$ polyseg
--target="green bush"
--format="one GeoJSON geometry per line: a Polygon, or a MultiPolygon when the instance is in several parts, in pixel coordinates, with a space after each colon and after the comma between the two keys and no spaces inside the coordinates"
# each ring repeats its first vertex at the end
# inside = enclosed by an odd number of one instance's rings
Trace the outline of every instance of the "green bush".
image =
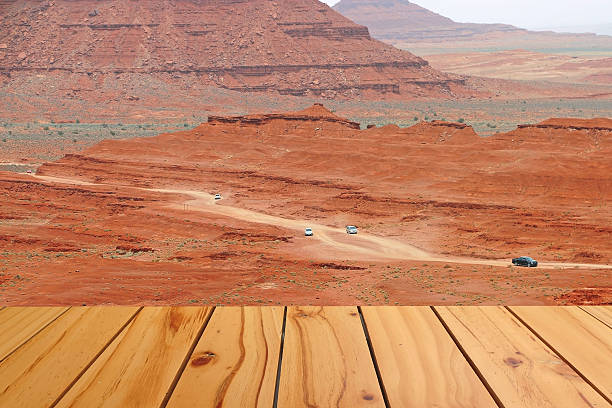
{"type": "Polygon", "coordinates": [[[458,121],[460,123],[464,123],[465,121],[465,119],[463,118],[459,118],[458,121]]]}

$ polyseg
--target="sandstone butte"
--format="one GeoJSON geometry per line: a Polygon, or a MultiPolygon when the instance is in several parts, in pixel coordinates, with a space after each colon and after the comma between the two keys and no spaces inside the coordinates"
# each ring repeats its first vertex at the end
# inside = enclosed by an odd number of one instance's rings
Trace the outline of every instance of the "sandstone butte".
{"type": "Polygon", "coordinates": [[[612,260],[612,206],[612,119],[552,119],[486,138],[479,137],[469,125],[446,122],[424,122],[404,129],[393,125],[364,129],[317,104],[300,112],[212,118],[194,129],[147,138],[104,141],[80,154],[71,154],[39,168],[36,176],[0,173],[0,218],[3,224],[0,246],[3,259],[1,299],[5,304],[112,303],[187,303],[193,301],[217,304],[272,303],[369,304],[493,304],[514,302],[524,304],[611,304],[610,267],[612,260]],[[509,268],[509,258],[531,254],[543,264],[538,269],[509,268]],[[342,229],[348,224],[358,225],[361,234],[349,237],[342,229]],[[313,239],[304,237],[303,228],[310,226],[316,231],[313,239]],[[210,197],[218,192],[224,197],[217,204],[210,197]]]}
{"type": "Polygon", "coordinates": [[[435,71],[425,60],[371,38],[367,28],[354,23],[318,0],[276,0],[142,1],[112,0],[102,2],[91,0],[5,0],[0,3],[0,45],[0,81],[8,88],[19,91],[33,87],[32,82],[45,82],[33,92],[53,97],[69,95],[84,101],[95,101],[101,104],[116,98],[147,98],[147,92],[164,103],[168,98],[193,89],[208,87],[245,92],[270,92],[284,95],[313,96],[328,98],[435,97],[471,96],[478,93],[467,86],[464,77],[435,71]]]}

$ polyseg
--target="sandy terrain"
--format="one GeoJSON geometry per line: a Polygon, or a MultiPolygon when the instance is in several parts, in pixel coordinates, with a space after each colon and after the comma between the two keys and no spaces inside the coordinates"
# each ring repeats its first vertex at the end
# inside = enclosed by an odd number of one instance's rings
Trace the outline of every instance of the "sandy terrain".
{"type": "Polygon", "coordinates": [[[588,58],[546,54],[521,50],[513,50],[493,53],[445,54],[432,55],[425,57],[434,67],[443,71],[467,75],[514,80],[543,81],[575,83],[596,83],[608,85],[612,84],[612,57],[588,58]]]}
{"type": "Polygon", "coordinates": [[[2,190],[0,300],[3,304],[112,303],[250,303],[384,304],[611,303],[610,288],[612,183],[609,156],[612,149],[611,120],[552,120],[482,140],[465,124],[444,122],[422,123],[406,129],[390,126],[361,130],[317,105],[305,111],[280,116],[258,115],[247,118],[215,118],[192,130],[146,138],[102,142],[86,151],[40,167],[36,176],[1,173],[0,186],[2,190]],[[529,254],[542,263],[535,269],[510,267],[510,257],[529,254]],[[352,237],[342,231],[347,224],[358,225],[360,233],[352,237]],[[314,228],[315,237],[303,237],[304,227],[314,228]],[[219,192],[224,198],[216,203],[209,195],[219,192]]]}

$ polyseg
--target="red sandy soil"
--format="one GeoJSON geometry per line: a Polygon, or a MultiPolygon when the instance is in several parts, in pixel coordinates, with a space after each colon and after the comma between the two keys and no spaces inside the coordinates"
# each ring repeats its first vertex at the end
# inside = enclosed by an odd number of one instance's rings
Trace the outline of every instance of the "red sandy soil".
{"type": "Polygon", "coordinates": [[[373,37],[421,56],[433,54],[445,54],[457,52],[465,53],[479,51],[524,49],[529,51],[550,52],[550,50],[569,55],[596,56],[612,56],[612,36],[589,34],[558,33],[547,31],[531,31],[504,24],[489,24],[459,23],[405,0],[343,0],[334,6],[335,10],[354,21],[368,27],[373,37]]]}
{"type": "Polygon", "coordinates": [[[521,50],[512,50],[495,53],[442,54],[426,56],[427,60],[436,68],[442,71],[475,76],[517,80],[540,80],[558,82],[612,84],[612,58],[588,58],[546,54],[521,50]]]}
{"type": "Polygon", "coordinates": [[[193,130],[145,138],[105,141],[88,150],[42,166],[36,176],[0,173],[0,303],[7,305],[28,304],[292,304],[605,304],[611,302],[612,227],[611,223],[612,177],[612,119],[554,119],[482,140],[465,124],[444,122],[422,123],[403,129],[393,126],[363,130],[317,105],[302,112],[234,118],[216,117],[193,130]],[[538,269],[510,267],[509,258],[528,254],[542,262],[538,269]],[[358,225],[361,233],[351,237],[341,231],[348,224],[358,225]],[[304,238],[303,228],[312,226],[316,236],[304,238]],[[222,201],[214,203],[209,194],[222,193],[222,201]]]}

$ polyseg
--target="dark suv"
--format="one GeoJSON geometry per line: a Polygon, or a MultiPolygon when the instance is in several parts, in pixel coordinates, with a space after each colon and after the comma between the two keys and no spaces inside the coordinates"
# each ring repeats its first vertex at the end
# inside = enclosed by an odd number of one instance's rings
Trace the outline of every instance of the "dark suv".
{"type": "Polygon", "coordinates": [[[519,257],[517,258],[512,259],[512,264],[519,266],[532,267],[537,267],[539,263],[535,260],[529,257],[519,257]]]}

